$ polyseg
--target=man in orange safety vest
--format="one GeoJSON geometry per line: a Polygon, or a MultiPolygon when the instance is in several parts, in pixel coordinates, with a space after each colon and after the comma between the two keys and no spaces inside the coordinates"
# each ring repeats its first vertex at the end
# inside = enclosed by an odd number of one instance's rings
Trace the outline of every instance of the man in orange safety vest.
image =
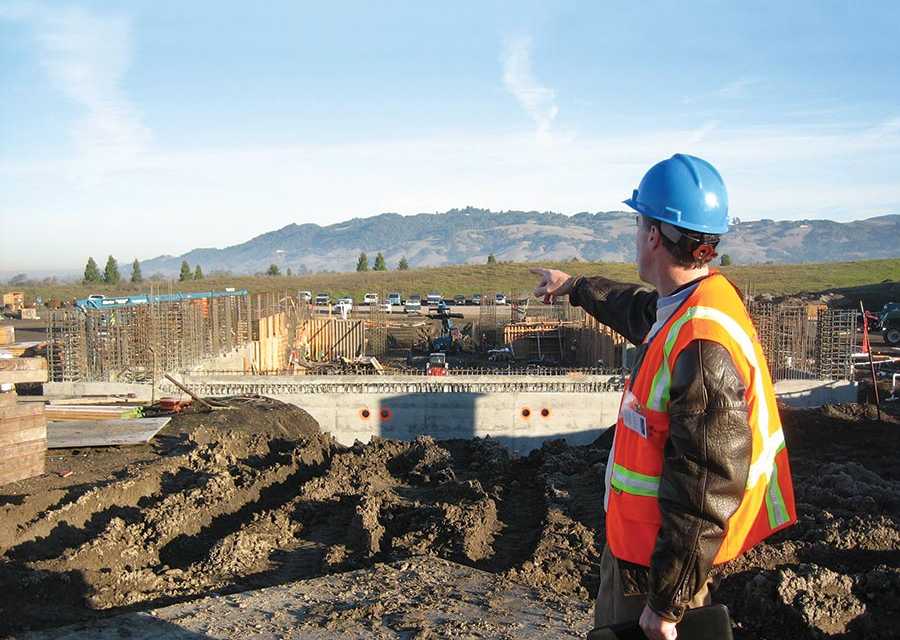
{"type": "Polygon", "coordinates": [[[731,560],[765,538],[797,521],[790,470],[771,378],[757,336],[738,290],[722,275],[709,269],[721,235],[728,230],[728,204],[724,181],[712,165],[698,157],[677,154],[651,168],[626,203],[637,211],[636,256],[639,277],[656,290],[596,277],[573,276],[554,269],[533,269],[542,279],[534,294],[548,302],[562,296],[639,346],[620,406],[606,473],[606,543],[601,560],[600,585],[595,608],[595,627],[636,620],[650,640],[675,640],[675,625],[687,609],[709,604],[710,571],[714,565],[731,560]]]}

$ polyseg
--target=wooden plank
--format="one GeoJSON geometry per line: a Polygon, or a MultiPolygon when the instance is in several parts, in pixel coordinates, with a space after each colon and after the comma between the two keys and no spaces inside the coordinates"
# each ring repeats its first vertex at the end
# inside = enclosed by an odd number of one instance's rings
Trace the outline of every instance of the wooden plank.
{"type": "Polygon", "coordinates": [[[23,416],[15,418],[10,418],[0,421],[0,433],[6,434],[32,428],[46,426],[46,418],[40,415],[31,415],[29,416],[23,416]]]}
{"type": "Polygon", "coordinates": [[[0,325],[0,345],[9,345],[15,343],[15,331],[14,326],[10,325],[0,325]]]}
{"type": "Polygon", "coordinates": [[[0,384],[35,382],[44,382],[48,381],[47,362],[45,358],[0,358],[0,384]]]}
{"type": "Polygon", "coordinates": [[[15,405],[18,397],[14,389],[7,392],[0,392],[0,412],[4,408],[10,406],[15,405]]]}
{"type": "Polygon", "coordinates": [[[46,359],[38,357],[30,358],[6,358],[0,359],[0,371],[26,371],[47,370],[47,363],[46,359]]]}
{"type": "Polygon", "coordinates": [[[47,451],[47,438],[41,438],[11,445],[0,448],[0,462],[4,468],[10,465],[16,457],[31,455],[47,451]]]}
{"type": "Polygon", "coordinates": [[[27,441],[39,439],[47,437],[48,431],[46,425],[33,427],[12,432],[0,432],[0,447],[19,444],[27,441]]]}
{"type": "Polygon", "coordinates": [[[18,404],[0,407],[0,422],[9,419],[43,415],[44,405],[33,403],[16,403],[18,404]]]}
{"type": "Polygon", "coordinates": [[[35,459],[31,461],[26,465],[13,469],[3,469],[0,473],[0,485],[3,485],[38,476],[44,474],[46,465],[45,456],[41,456],[40,460],[35,459]]]}
{"type": "Polygon", "coordinates": [[[129,445],[148,443],[172,418],[164,418],[146,418],[95,422],[86,421],[53,422],[48,424],[47,430],[48,448],[72,448],[129,445]]]}

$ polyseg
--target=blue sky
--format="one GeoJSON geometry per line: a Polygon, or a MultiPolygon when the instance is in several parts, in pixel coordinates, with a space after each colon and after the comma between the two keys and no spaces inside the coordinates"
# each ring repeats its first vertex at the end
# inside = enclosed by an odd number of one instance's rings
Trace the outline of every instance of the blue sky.
{"type": "Polygon", "coordinates": [[[81,269],[87,254],[101,260],[111,252],[122,261],[238,242],[293,222],[327,224],[388,211],[412,213],[468,206],[567,212],[618,209],[651,164],[678,151],[701,155],[718,166],[729,188],[732,214],[745,219],[828,218],[846,221],[900,210],[900,2],[685,3],[657,2],[229,2],[225,1],[39,2],[3,0],[0,11],[0,272],[81,269]]]}

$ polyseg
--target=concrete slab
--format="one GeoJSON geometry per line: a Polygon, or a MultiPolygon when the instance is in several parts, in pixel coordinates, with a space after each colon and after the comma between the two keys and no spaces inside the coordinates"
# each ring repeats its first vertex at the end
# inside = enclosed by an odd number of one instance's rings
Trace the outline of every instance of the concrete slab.
{"type": "Polygon", "coordinates": [[[362,570],[230,595],[214,596],[144,612],[127,614],[89,623],[21,635],[22,640],[119,640],[126,637],[160,640],[187,640],[245,638],[264,639],[404,638],[423,637],[507,638],[585,638],[592,618],[589,603],[517,585],[495,575],[435,558],[421,557],[362,570]]]}

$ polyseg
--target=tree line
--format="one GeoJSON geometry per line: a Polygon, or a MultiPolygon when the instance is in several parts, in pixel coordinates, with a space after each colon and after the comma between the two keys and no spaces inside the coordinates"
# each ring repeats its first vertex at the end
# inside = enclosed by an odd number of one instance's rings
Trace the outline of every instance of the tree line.
{"type": "MultiPolygon", "coordinates": [[[[110,255],[102,272],[100,271],[96,262],[93,257],[89,257],[84,270],[83,283],[102,283],[114,285],[119,283],[122,279],[116,258],[110,255]]],[[[186,260],[182,262],[179,278],[180,281],[201,280],[205,277],[199,264],[192,270],[189,264],[186,260]]],[[[135,259],[132,264],[130,280],[131,283],[140,283],[144,281],[139,261],[135,259]]]]}
{"type": "MultiPolygon", "coordinates": [[[[356,272],[369,272],[369,258],[365,252],[361,252],[358,257],[356,272]]],[[[386,262],[382,253],[378,251],[371,271],[388,271],[386,262]]],[[[396,270],[403,271],[410,269],[407,258],[404,255],[397,264],[396,270]]]]}

